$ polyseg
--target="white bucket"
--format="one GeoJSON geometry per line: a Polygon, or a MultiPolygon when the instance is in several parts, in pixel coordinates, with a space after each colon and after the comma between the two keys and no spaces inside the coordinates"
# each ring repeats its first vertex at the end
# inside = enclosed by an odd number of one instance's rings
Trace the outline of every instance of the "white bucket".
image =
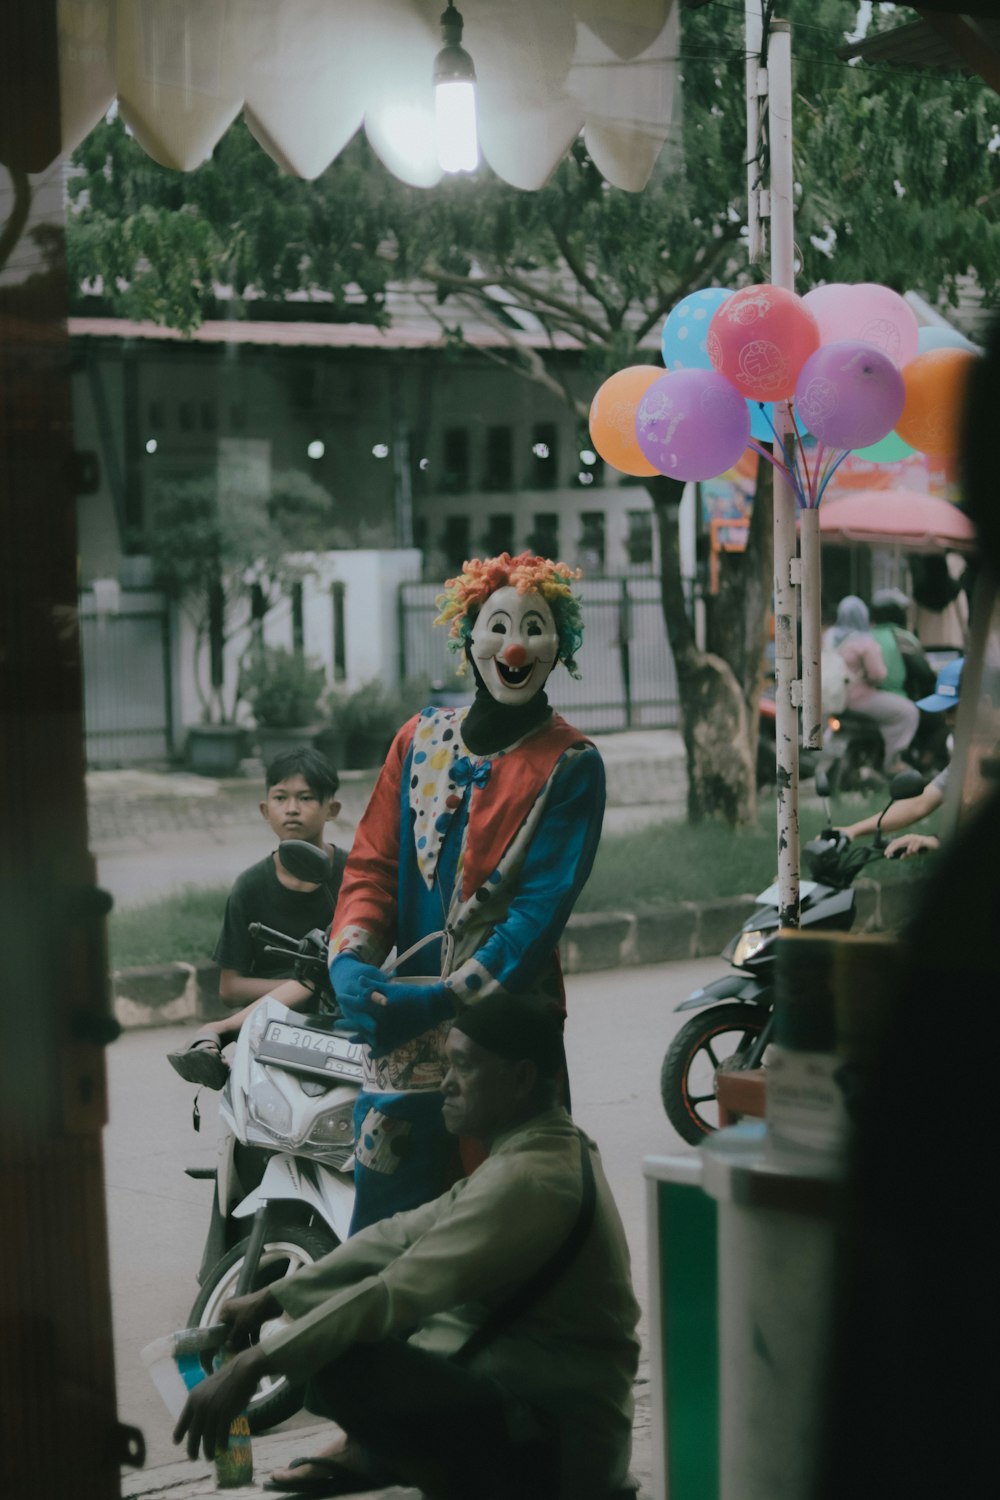
{"type": "Polygon", "coordinates": [[[213,1325],[176,1331],[152,1342],[141,1351],[141,1356],[155,1385],[175,1422],[179,1418],[189,1391],[210,1373],[211,1355],[224,1343],[229,1331],[227,1324],[213,1325]]]}

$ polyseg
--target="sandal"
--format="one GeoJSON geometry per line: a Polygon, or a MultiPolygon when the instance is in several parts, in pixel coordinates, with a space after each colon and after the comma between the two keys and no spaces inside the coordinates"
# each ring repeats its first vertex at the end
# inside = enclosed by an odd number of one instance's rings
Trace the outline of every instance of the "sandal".
{"type": "Polygon", "coordinates": [[[285,1467],[290,1470],[310,1466],[326,1471],[319,1476],[295,1480],[277,1480],[270,1478],[263,1481],[263,1489],[270,1492],[311,1497],[315,1500],[321,1500],[325,1497],[346,1496],[370,1492],[377,1483],[371,1473],[365,1474],[354,1468],[340,1458],[316,1456],[303,1456],[292,1459],[285,1467]]]}
{"type": "Polygon", "coordinates": [[[229,1067],[223,1058],[219,1039],[213,1034],[198,1034],[186,1046],[168,1054],[168,1060],[176,1072],[187,1082],[219,1090],[223,1088],[229,1076],[229,1067]]]}

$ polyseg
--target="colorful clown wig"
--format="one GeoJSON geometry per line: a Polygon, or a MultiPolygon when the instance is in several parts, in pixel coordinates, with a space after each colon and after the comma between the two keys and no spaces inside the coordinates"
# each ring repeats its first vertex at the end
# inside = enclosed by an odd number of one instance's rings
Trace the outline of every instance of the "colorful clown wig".
{"type": "Polygon", "coordinates": [[[465,562],[459,575],[446,581],[444,591],[435,600],[440,612],[434,624],[450,624],[449,648],[464,653],[480,610],[489,597],[501,587],[514,586],[522,594],[533,591],[543,596],[552,611],[558,636],[558,656],[573,678],[581,676],[574,658],[583,638],[583,625],[579,599],[571,593],[571,583],[581,578],[580,570],[572,571],[565,565],[524,552],[513,558],[505,552],[496,557],[483,560],[475,559],[465,562]]]}

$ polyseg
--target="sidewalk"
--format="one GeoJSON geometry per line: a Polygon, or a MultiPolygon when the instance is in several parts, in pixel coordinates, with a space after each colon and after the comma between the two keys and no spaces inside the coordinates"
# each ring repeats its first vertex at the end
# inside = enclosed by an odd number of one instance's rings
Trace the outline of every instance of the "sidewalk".
{"type": "MultiPolygon", "coordinates": [[[[175,1463],[161,1464],[148,1470],[123,1469],[122,1473],[121,1500],[218,1500],[218,1496],[249,1497],[272,1493],[261,1490],[262,1483],[273,1470],[287,1465],[291,1459],[319,1451],[330,1439],[334,1425],[324,1420],[310,1425],[297,1426],[293,1431],[279,1431],[253,1438],[254,1481],[252,1485],[224,1491],[216,1489],[214,1467],[203,1459],[192,1462],[181,1456],[175,1463]]],[[[639,1485],[636,1500],[652,1500],[650,1419],[647,1381],[641,1373],[636,1392],[636,1416],[633,1428],[633,1454],[630,1472],[639,1485]]],[[[358,1500],[421,1500],[421,1491],[395,1486],[359,1495],[358,1500]]],[[[470,1500],[474,1500],[474,1476],[471,1475],[470,1500]]]]}

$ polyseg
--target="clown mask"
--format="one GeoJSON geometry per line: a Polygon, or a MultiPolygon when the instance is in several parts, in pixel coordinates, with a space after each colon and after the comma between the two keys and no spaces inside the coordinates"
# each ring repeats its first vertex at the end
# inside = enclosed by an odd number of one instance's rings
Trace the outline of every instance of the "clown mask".
{"type": "Polygon", "coordinates": [[[558,635],[552,611],[543,596],[535,591],[521,592],[511,584],[498,589],[486,599],[475,622],[471,636],[471,656],[488,691],[497,702],[506,705],[524,705],[542,689],[558,657],[558,635]]]}

